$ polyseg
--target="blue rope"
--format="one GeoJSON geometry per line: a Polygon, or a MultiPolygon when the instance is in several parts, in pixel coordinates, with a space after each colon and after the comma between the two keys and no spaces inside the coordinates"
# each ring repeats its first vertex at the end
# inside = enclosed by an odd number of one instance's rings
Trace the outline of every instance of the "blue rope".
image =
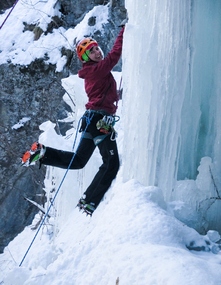
{"type": "Polygon", "coordinates": [[[75,138],[72,149],[73,151],[76,143],[77,138],[77,134],[79,130],[81,121],[85,118],[86,122],[86,127],[82,134],[81,140],[83,137],[83,136],[87,129],[90,123],[92,118],[93,118],[94,115],[93,112],[91,116],[88,110],[86,113],[90,115],[89,116],[87,116],[84,114],[80,119],[78,123],[77,130],[75,138]]]}
{"type": "MultiPolygon", "coordinates": [[[[56,198],[65,179],[73,161],[75,157],[76,153],[75,151],[74,153],[66,171],[55,194],[51,202],[49,207],[42,220],[37,231],[28,248],[19,265],[19,267],[21,266],[25,259],[35,240],[41,228],[44,223],[46,218],[48,215],[50,210],[53,205],[56,198]]],[[[85,129],[82,134],[81,139],[82,141],[83,136],[87,129],[90,123],[93,116],[93,113],[90,117],[84,115],[80,120],[79,120],[74,141],[73,148],[74,149],[76,143],[78,131],[79,131],[80,123],[83,118],[86,118],[86,125],[85,129]]]]}
{"type": "Polygon", "coordinates": [[[3,22],[0,27],[1,30],[2,28],[9,17],[15,7],[19,0],[16,0],[16,1],[13,5],[11,9],[3,22]]]}

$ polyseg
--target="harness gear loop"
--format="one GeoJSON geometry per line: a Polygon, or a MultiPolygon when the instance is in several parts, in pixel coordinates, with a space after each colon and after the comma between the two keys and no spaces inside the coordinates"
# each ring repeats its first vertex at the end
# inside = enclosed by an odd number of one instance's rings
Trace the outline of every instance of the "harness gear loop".
{"type": "Polygon", "coordinates": [[[99,131],[107,135],[110,134],[110,140],[115,141],[117,137],[117,133],[114,128],[115,123],[119,121],[120,119],[120,117],[115,115],[105,115],[104,117],[97,122],[96,126],[99,131]]]}

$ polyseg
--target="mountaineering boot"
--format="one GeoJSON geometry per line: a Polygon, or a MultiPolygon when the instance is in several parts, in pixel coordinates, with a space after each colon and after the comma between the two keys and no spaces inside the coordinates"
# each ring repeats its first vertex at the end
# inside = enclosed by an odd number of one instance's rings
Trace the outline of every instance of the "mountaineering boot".
{"type": "Polygon", "coordinates": [[[85,206],[83,208],[84,212],[88,215],[92,216],[93,213],[96,208],[95,207],[94,203],[88,203],[90,204],[85,204],[85,206]]]}
{"type": "Polygon", "coordinates": [[[44,156],[46,149],[47,148],[43,145],[37,142],[33,143],[30,150],[25,152],[25,153],[22,158],[22,165],[28,166],[35,163],[35,162],[39,160],[44,156]]]}
{"type": "Polygon", "coordinates": [[[78,203],[77,206],[81,212],[82,208],[83,210],[85,205],[86,205],[86,200],[85,202],[84,198],[81,198],[78,203]]]}

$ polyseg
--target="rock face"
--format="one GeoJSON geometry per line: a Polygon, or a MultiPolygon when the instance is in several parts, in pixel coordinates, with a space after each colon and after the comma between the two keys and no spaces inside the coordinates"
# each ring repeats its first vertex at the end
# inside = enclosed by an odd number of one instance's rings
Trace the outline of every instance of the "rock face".
{"type": "MultiPolygon", "coordinates": [[[[61,79],[68,76],[71,73],[76,74],[80,66],[73,51],[63,49],[63,53],[67,55],[69,59],[63,71],[59,73],[55,72],[55,66],[50,64],[46,64],[43,59],[36,60],[28,66],[23,66],[8,64],[0,65],[0,139],[1,143],[0,148],[0,179],[1,183],[0,190],[0,253],[2,253],[6,245],[31,222],[38,209],[23,198],[26,197],[41,204],[45,203],[44,191],[42,190],[45,172],[44,165],[40,170],[37,166],[25,167],[21,167],[20,157],[40,135],[39,125],[48,120],[55,122],[66,117],[67,107],[62,99],[65,92],[61,85],[61,79]],[[12,127],[24,118],[28,118],[27,122],[21,128],[14,128],[12,127]]],[[[117,26],[126,16],[126,11],[124,7],[124,1],[100,1],[96,0],[78,1],[60,0],[61,10],[63,15],[61,19],[56,19],[58,25],[67,28],[76,26],[87,12],[96,5],[102,5],[109,2],[111,22],[105,26],[105,33],[102,37],[102,42],[98,39],[102,36],[99,32],[93,37],[100,42],[104,53],[111,48],[119,29],[117,26]]],[[[10,8],[16,1],[4,0],[0,4],[0,10],[4,10],[10,8]]],[[[34,29],[35,27],[24,26],[24,29],[34,29]]],[[[115,70],[120,70],[121,64],[120,62],[115,70]]],[[[90,26],[97,19],[91,19],[90,26]]]]}
{"type": "Polygon", "coordinates": [[[4,10],[8,9],[14,5],[15,1],[16,0],[4,0],[0,2],[0,14],[4,12],[4,10]]]}
{"type": "Polygon", "coordinates": [[[0,213],[1,217],[0,224],[0,253],[9,241],[28,224],[31,222],[37,210],[34,206],[25,201],[23,196],[27,197],[42,204],[41,197],[36,194],[43,194],[42,188],[43,184],[45,168],[39,170],[37,166],[25,167],[21,167],[21,163],[20,158],[25,150],[37,139],[40,133],[39,129],[39,125],[48,119],[55,122],[57,118],[64,117],[66,113],[64,104],[62,98],[64,91],[61,85],[61,74],[55,74],[54,70],[54,66],[45,65],[43,61],[37,60],[27,67],[8,65],[2,65],[0,69],[1,86],[0,99],[0,136],[1,140],[0,155],[0,178],[1,182],[0,193],[0,213]],[[12,127],[19,122],[22,118],[30,118],[22,127],[13,129],[12,127]]]}

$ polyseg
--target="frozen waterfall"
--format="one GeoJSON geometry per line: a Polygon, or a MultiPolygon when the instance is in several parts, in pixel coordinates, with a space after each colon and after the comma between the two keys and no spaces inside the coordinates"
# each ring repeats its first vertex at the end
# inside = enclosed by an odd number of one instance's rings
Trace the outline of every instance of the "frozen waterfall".
{"type": "Polygon", "coordinates": [[[220,102],[221,83],[219,79],[221,66],[220,50],[221,28],[221,20],[220,16],[221,4],[219,0],[210,1],[204,0],[168,0],[148,1],[144,0],[131,2],[126,0],[126,7],[128,8],[129,20],[126,30],[124,44],[123,67],[124,95],[123,93],[125,133],[124,162],[124,180],[135,178],[145,185],[156,185],[163,190],[166,201],[181,200],[186,203],[185,208],[192,211],[197,218],[201,217],[201,225],[190,224],[201,230],[209,225],[221,231],[221,226],[215,220],[221,217],[219,213],[221,189],[221,148],[220,143],[221,135],[219,128],[221,119],[220,102]],[[201,176],[198,172],[202,169],[201,176]],[[203,179],[207,180],[203,184],[203,179]]]}

